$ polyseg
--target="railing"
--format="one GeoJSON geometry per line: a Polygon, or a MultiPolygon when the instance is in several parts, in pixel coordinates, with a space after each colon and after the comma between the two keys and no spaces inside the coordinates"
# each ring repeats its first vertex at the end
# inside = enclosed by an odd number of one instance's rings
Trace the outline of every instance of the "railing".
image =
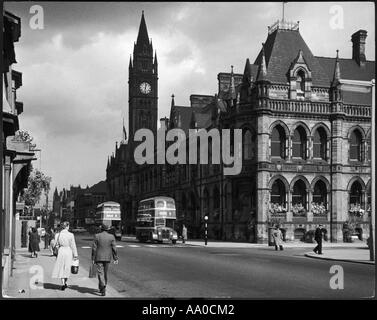
{"type": "Polygon", "coordinates": [[[273,33],[276,29],[287,30],[298,31],[299,29],[299,22],[293,22],[281,20],[282,21],[278,20],[270,27],[269,25],[268,29],[268,33],[270,34],[273,33]]]}
{"type": "MultiPolygon", "coordinates": [[[[270,109],[274,111],[286,112],[305,113],[314,113],[327,115],[331,114],[331,107],[330,103],[320,102],[308,102],[300,101],[282,100],[278,100],[270,99],[269,102],[270,109]]],[[[343,105],[343,112],[348,116],[371,117],[371,107],[366,105],[361,105],[357,106],[353,105],[343,105]]]]}
{"type": "Polygon", "coordinates": [[[344,105],[343,107],[346,114],[350,116],[356,116],[371,117],[371,107],[369,106],[365,106],[359,105],[361,106],[344,105]]]}
{"type": "Polygon", "coordinates": [[[290,112],[314,113],[325,114],[330,114],[330,103],[308,102],[293,101],[285,100],[270,100],[269,103],[271,110],[275,111],[290,112]]]}

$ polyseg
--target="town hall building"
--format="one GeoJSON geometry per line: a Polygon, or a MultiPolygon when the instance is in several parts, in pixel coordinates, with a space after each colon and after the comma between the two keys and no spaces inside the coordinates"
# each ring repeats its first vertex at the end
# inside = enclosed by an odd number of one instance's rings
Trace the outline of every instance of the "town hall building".
{"type": "Polygon", "coordinates": [[[280,20],[268,28],[267,38],[254,62],[246,61],[243,75],[225,71],[218,74],[218,92],[215,96],[191,94],[189,106],[177,106],[172,98],[169,118],[160,118],[160,128],[180,128],[186,133],[191,129],[242,129],[242,171],[237,175],[224,175],[224,164],[153,164],[138,165],[134,159],[134,150],[138,143],[133,138],[137,129],[148,128],[157,136],[158,108],[158,61],[148,34],[143,12],[132,58],[129,63],[129,138],[116,145],[115,152],[109,158],[106,171],[107,199],[121,203],[123,222],[128,233],[134,233],[138,201],[153,196],[172,196],[176,201],[178,226],[184,223],[188,228],[190,238],[203,238],[204,215],[208,216],[209,238],[236,241],[267,242],[269,226],[279,224],[286,240],[302,239],[319,224],[323,224],[330,241],[345,241],[346,225],[353,225],[353,233],[363,240],[369,236],[371,193],[371,127],[372,81],[375,77],[375,62],[367,60],[365,54],[367,31],[359,30],[352,35],[352,58],[344,58],[335,47],[333,57],[319,57],[314,55],[300,34],[299,24],[280,20]]]}

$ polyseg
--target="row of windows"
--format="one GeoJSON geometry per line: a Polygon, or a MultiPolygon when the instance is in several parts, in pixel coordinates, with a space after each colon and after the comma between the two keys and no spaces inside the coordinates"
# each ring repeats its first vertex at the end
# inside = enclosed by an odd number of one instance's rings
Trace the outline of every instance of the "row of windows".
{"type": "MultiPolygon", "coordinates": [[[[302,205],[306,209],[308,209],[308,200],[305,182],[303,180],[299,180],[295,182],[293,187],[292,198],[291,206],[298,205],[302,205]]],[[[270,199],[271,203],[280,205],[284,206],[287,202],[287,191],[285,186],[281,179],[277,179],[273,184],[271,190],[271,194],[270,199]]],[[[359,204],[363,207],[365,206],[364,195],[360,181],[355,181],[351,186],[349,194],[349,204],[352,205],[359,204]]],[[[318,180],[314,186],[312,195],[313,199],[313,203],[322,204],[326,205],[328,200],[327,197],[328,191],[326,185],[322,180],[318,180]]],[[[371,191],[369,186],[367,193],[367,199],[368,203],[371,203],[371,191]]]]}
{"type": "MultiPolygon", "coordinates": [[[[351,133],[349,143],[349,160],[362,161],[367,157],[370,161],[371,157],[371,148],[369,143],[366,152],[365,152],[362,139],[362,135],[358,129],[354,129],[351,133]]],[[[278,125],[273,128],[271,136],[271,156],[286,159],[288,155],[288,151],[287,144],[288,140],[285,131],[281,125],[278,125]]],[[[301,126],[300,126],[295,129],[292,139],[292,157],[299,158],[306,160],[309,156],[308,149],[308,140],[305,129],[301,126]]],[[[328,137],[325,130],[320,126],[315,132],[313,136],[313,157],[325,160],[328,160],[328,150],[329,148],[328,137]]]]}

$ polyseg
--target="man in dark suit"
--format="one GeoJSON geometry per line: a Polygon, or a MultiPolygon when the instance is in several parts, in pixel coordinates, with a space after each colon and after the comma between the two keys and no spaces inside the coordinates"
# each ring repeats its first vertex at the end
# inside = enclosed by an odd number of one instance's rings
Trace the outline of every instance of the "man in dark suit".
{"type": "Polygon", "coordinates": [[[95,238],[92,247],[92,263],[96,264],[99,282],[99,290],[102,296],[106,296],[107,274],[109,265],[112,256],[114,260],[114,264],[118,264],[118,259],[117,254],[115,237],[107,231],[110,229],[104,223],[101,227],[101,232],[95,235],[95,238]]]}
{"type": "Polygon", "coordinates": [[[314,252],[318,254],[322,254],[322,226],[321,224],[316,228],[315,233],[315,238],[314,236],[316,243],[317,241],[317,245],[313,250],[314,252]]]}

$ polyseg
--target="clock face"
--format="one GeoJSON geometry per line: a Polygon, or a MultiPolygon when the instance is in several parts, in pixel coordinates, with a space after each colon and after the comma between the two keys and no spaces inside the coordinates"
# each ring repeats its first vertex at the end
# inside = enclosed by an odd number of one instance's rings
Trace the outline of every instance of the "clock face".
{"type": "Polygon", "coordinates": [[[149,94],[151,91],[151,85],[149,83],[145,82],[144,82],[140,84],[140,91],[144,94],[149,94]]]}

